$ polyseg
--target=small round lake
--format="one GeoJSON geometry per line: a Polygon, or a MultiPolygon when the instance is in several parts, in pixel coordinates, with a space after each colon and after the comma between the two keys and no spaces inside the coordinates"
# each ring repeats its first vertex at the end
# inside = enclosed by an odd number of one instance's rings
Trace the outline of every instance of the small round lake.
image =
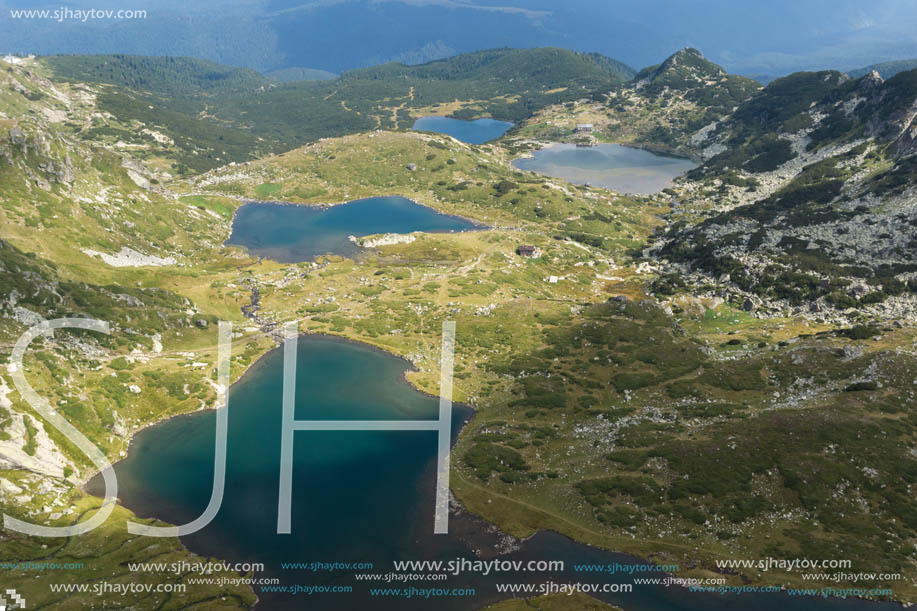
{"type": "Polygon", "coordinates": [[[363,199],[327,207],[277,203],[247,203],[238,209],[233,219],[231,236],[224,244],[243,246],[252,254],[283,262],[306,261],[323,254],[353,255],[361,249],[348,238],[383,233],[410,233],[416,231],[439,233],[472,230],[480,227],[469,220],[444,214],[400,196],[388,196],[363,199]]]}
{"type": "Polygon", "coordinates": [[[606,143],[590,147],[577,146],[573,144],[555,144],[534,152],[532,157],[522,158],[513,161],[513,165],[518,169],[531,171],[566,180],[573,183],[607,188],[621,193],[642,194],[655,193],[671,185],[672,180],[698,165],[689,159],[661,155],[642,149],[606,143]]]}
{"type": "Polygon", "coordinates": [[[411,129],[419,131],[429,131],[448,135],[460,141],[472,144],[481,144],[498,138],[514,125],[513,123],[486,118],[468,121],[438,116],[431,116],[418,119],[411,129]]]}

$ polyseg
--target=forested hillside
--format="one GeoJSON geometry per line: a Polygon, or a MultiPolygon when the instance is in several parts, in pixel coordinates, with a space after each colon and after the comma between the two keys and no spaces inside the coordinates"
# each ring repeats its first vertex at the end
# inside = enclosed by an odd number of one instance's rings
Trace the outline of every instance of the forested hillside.
{"type": "Polygon", "coordinates": [[[108,84],[101,95],[100,105],[120,120],[92,127],[94,136],[109,136],[110,141],[138,142],[133,123],[149,124],[173,141],[171,152],[163,143],[151,144],[150,156],[178,157],[174,170],[180,173],[205,170],[232,161],[245,161],[269,152],[279,152],[316,139],[369,130],[409,128],[417,115],[448,114],[462,118],[489,116],[515,122],[548,105],[569,100],[621,83],[634,76],[631,68],[604,56],[548,48],[525,50],[501,49],[471,53],[418,66],[391,64],[349,72],[334,80],[278,83],[247,69],[235,69],[196,59],[123,56],[56,56],[43,59],[59,78],[108,84]]]}
{"type": "Polygon", "coordinates": [[[215,95],[234,94],[255,89],[260,86],[268,85],[271,81],[251,69],[229,67],[205,60],[186,57],[160,57],[117,55],[68,55],[47,57],[46,62],[54,69],[55,73],[75,81],[108,83],[141,91],[154,92],[158,95],[181,97],[205,93],[215,95]]]}

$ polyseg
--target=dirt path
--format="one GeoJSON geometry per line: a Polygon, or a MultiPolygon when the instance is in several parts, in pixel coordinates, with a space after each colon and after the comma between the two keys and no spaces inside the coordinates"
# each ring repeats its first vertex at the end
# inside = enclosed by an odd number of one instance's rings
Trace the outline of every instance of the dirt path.
{"type": "Polygon", "coordinates": [[[414,101],[414,97],[415,87],[411,85],[408,96],[408,100],[404,101],[399,105],[397,107],[393,107],[391,111],[391,120],[395,128],[399,128],[398,117],[398,112],[406,107],[407,103],[414,101]]]}
{"type": "Polygon", "coordinates": [[[466,274],[476,267],[482,260],[486,253],[482,253],[471,263],[456,270],[459,274],[466,274]]]}

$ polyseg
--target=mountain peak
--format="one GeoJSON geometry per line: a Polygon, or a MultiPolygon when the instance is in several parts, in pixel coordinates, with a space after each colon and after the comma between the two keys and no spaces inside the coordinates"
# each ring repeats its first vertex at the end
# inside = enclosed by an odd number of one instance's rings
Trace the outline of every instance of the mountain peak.
{"type": "Polygon", "coordinates": [[[873,89],[883,84],[884,80],[877,70],[871,70],[870,72],[862,77],[858,88],[866,90],[873,89]]]}
{"type": "Polygon", "coordinates": [[[691,47],[685,47],[672,55],[663,62],[653,76],[654,79],[664,75],[670,72],[674,72],[684,76],[692,75],[699,78],[718,78],[726,75],[726,71],[718,65],[706,59],[700,51],[691,47]]]}
{"type": "Polygon", "coordinates": [[[683,90],[709,84],[709,81],[717,81],[728,76],[727,72],[720,66],[706,59],[700,51],[692,47],[685,47],[670,56],[660,64],[646,68],[640,71],[635,78],[635,82],[638,87],[642,87],[650,85],[683,90]]]}
{"type": "Polygon", "coordinates": [[[694,58],[707,61],[703,54],[697,49],[693,47],[686,46],[681,49],[672,55],[669,59],[680,57],[694,58]]]}

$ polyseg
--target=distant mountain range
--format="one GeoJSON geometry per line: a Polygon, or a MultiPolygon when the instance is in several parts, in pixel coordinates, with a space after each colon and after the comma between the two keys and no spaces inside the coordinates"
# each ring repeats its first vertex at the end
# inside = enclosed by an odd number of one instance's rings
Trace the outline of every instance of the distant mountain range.
{"type": "Polygon", "coordinates": [[[874,71],[878,72],[881,77],[887,79],[901,72],[911,70],[917,67],[917,59],[902,60],[885,62],[875,64],[859,69],[848,71],[848,75],[854,78],[858,78],[874,71]]]}
{"type": "Polygon", "coordinates": [[[72,9],[145,9],[146,19],[67,21],[13,18],[9,10],[60,9],[60,4],[45,0],[1,0],[0,5],[0,52],[65,53],[121,53],[202,57],[230,65],[250,67],[261,72],[290,68],[318,69],[334,73],[394,61],[415,64],[482,49],[509,46],[519,48],[555,46],[586,52],[596,51],[635,66],[644,66],[683,46],[702,46],[711,58],[735,74],[780,75],[802,69],[847,68],[904,57],[917,57],[917,15],[912,2],[901,0],[876,0],[866,12],[857,0],[812,0],[805,2],[736,3],[729,0],[697,0],[688,4],[666,0],[570,0],[561,4],[552,0],[265,0],[257,2],[202,0],[196,3],[158,2],[152,7],[135,0],[74,0],[66,5],[72,9]]]}

